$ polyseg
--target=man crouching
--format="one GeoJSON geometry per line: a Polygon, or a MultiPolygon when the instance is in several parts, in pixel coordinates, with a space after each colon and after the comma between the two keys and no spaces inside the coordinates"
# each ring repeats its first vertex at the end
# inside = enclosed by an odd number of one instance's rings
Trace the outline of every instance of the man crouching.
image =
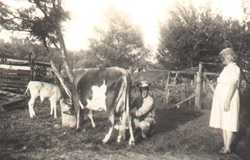
{"type": "Polygon", "coordinates": [[[151,132],[152,128],[156,122],[155,119],[155,113],[154,100],[152,96],[150,95],[149,94],[149,83],[146,81],[140,81],[140,82],[138,85],[140,91],[140,95],[136,98],[133,104],[131,114],[133,121],[135,129],[140,129],[142,138],[147,138],[151,132]]]}

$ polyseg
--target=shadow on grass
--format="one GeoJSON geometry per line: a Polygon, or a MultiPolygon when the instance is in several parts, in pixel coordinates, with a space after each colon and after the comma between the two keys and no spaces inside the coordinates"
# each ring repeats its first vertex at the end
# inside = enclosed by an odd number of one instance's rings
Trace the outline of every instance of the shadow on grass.
{"type": "Polygon", "coordinates": [[[175,129],[180,125],[199,117],[201,114],[202,113],[187,111],[180,109],[173,108],[173,109],[166,110],[168,109],[161,109],[157,110],[156,115],[157,115],[156,120],[157,121],[156,124],[154,131],[156,134],[164,132],[167,132],[175,129]]]}
{"type": "MultiPolygon", "coordinates": [[[[156,111],[156,118],[157,122],[152,137],[139,143],[134,147],[129,147],[127,140],[118,145],[116,142],[117,131],[116,131],[107,145],[103,145],[101,142],[102,139],[108,131],[108,118],[104,115],[95,114],[96,128],[92,128],[89,120],[88,119],[84,121],[79,132],[74,129],[69,129],[56,127],[56,125],[60,126],[60,119],[54,120],[53,117],[49,116],[49,107],[41,105],[36,107],[38,117],[31,120],[28,116],[27,109],[23,110],[13,110],[0,114],[1,119],[7,123],[2,125],[2,131],[0,134],[0,143],[1,141],[0,149],[1,155],[7,159],[16,159],[15,156],[21,159],[24,153],[27,159],[28,158],[35,153],[44,157],[46,157],[48,152],[53,156],[55,149],[59,152],[66,153],[76,149],[76,148],[85,149],[107,154],[116,153],[123,154],[127,151],[131,151],[145,154],[153,148],[158,148],[154,142],[161,142],[164,134],[176,129],[177,127],[186,123],[198,117],[199,114],[181,109],[170,109],[170,110],[159,108],[156,111]],[[9,156],[13,154],[13,156],[9,156]]],[[[164,150],[169,149],[164,147],[164,150]]]]}
{"type": "Polygon", "coordinates": [[[240,155],[241,158],[245,160],[248,160],[250,156],[250,106],[249,108],[250,100],[250,89],[248,88],[241,96],[240,120],[239,119],[240,125],[240,129],[238,133],[237,132],[236,137],[232,145],[232,147],[233,151],[239,155],[240,155]]]}

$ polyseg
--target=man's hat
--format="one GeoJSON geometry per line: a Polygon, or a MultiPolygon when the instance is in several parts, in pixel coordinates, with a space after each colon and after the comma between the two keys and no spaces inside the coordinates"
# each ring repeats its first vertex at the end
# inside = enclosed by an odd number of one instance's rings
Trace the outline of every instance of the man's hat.
{"type": "Polygon", "coordinates": [[[140,81],[138,87],[143,88],[149,87],[149,83],[146,81],[140,81]]]}

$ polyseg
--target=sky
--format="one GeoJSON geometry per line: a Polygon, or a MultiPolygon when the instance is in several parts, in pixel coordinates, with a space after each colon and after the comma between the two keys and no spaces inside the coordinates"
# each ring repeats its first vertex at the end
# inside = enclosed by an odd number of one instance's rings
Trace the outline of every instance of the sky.
{"type": "MultiPolygon", "coordinates": [[[[70,20],[63,24],[64,30],[64,34],[67,48],[71,50],[76,51],[83,49],[88,49],[89,42],[89,38],[96,37],[94,29],[96,27],[101,27],[105,25],[105,14],[109,9],[114,8],[119,11],[126,13],[133,24],[137,25],[142,31],[145,45],[153,50],[157,48],[159,37],[159,26],[162,21],[165,20],[168,14],[167,13],[175,4],[176,0],[63,0],[64,8],[70,12],[71,21],[70,20]]],[[[181,0],[185,3],[187,1],[191,1],[198,7],[205,7],[209,4],[216,12],[222,13],[225,17],[240,18],[241,14],[240,5],[240,0],[181,0]]],[[[5,0],[8,4],[14,8],[24,7],[28,5],[22,0],[5,0]]],[[[8,37],[12,34],[6,31],[0,31],[0,37],[9,40],[8,37]]],[[[17,34],[13,36],[21,36],[21,34],[17,34]]]]}
{"type": "MultiPolygon", "coordinates": [[[[127,14],[132,22],[136,25],[139,26],[142,31],[145,45],[153,49],[153,50],[157,48],[159,36],[159,26],[162,21],[166,19],[167,13],[175,4],[176,0],[71,0],[65,2],[65,8],[71,10],[71,22],[66,25],[66,31],[65,38],[70,41],[76,43],[68,43],[68,47],[73,49],[84,48],[88,48],[88,38],[95,36],[93,26],[102,26],[105,18],[104,15],[105,11],[111,6],[127,14]],[[81,33],[75,32],[76,30],[81,33]],[[78,39],[77,41],[74,39],[78,39]]],[[[217,11],[222,12],[225,17],[240,18],[240,0],[192,0],[194,4],[198,7],[202,7],[206,6],[208,2],[211,2],[212,7],[216,9],[217,11]]]]}

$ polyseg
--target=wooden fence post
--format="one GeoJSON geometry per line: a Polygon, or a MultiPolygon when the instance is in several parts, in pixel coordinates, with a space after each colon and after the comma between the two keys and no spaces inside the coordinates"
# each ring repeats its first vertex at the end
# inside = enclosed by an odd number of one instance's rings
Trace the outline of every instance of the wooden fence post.
{"type": "Polygon", "coordinates": [[[8,59],[4,56],[6,55],[2,55],[1,59],[1,63],[4,64],[6,64],[7,60],[8,59]]]}
{"type": "Polygon", "coordinates": [[[199,63],[199,69],[197,73],[196,79],[196,83],[195,96],[195,108],[198,110],[202,109],[201,108],[201,101],[202,85],[202,74],[203,76],[202,71],[202,63],[199,63]]]}
{"type": "Polygon", "coordinates": [[[2,55],[1,58],[1,64],[4,64],[4,59],[2,55]]]}
{"type": "Polygon", "coordinates": [[[31,69],[31,76],[30,80],[34,80],[34,66],[32,58],[32,52],[30,52],[29,55],[29,62],[31,69]]]}
{"type": "Polygon", "coordinates": [[[169,101],[169,93],[170,95],[169,87],[170,77],[171,75],[170,74],[172,73],[168,72],[168,76],[167,81],[165,85],[166,98],[166,102],[168,105],[169,101]]]}

